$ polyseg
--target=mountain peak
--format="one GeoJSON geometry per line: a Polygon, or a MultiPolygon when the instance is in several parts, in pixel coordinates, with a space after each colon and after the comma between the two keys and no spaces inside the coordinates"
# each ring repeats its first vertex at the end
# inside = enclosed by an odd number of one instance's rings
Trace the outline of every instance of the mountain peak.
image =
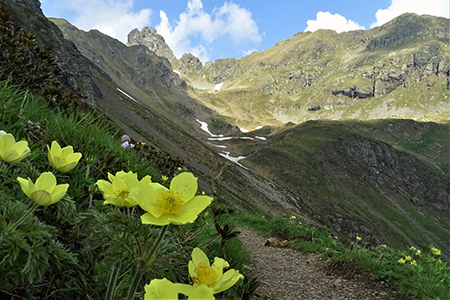
{"type": "Polygon", "coordinates": [[[163,57],[167,58],[174,67],[177,67],[178,61],[173,52],[165,41],[163,36],[159,35],[154,28],[145,26],[140,32],[137,28],[131,31],[128,35],[128,46],[139,45],[143,45],[147,47],[157,55],[163,57]]]}

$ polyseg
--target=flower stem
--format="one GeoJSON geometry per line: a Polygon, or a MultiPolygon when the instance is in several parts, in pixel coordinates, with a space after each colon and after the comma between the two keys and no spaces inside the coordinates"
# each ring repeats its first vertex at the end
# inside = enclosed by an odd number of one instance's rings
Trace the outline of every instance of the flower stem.
{"type": "MultiPolygon", "coordinates": [[[[138,265],[136,273],[134,277],[128,293],[127,300],[133,300],[137,289],[143,274],[142,270],[141,272],[141,267],[138,265]]],[[[149,253],[148,257],[149,259],[153,258],[157,251],[161,242],[163,239],[168,229],[169,225],[165,225],[162,229],[152,248],[149,253]]]]}
{"type": "Polygon", "coordinates": [[[18,229],[17,228],[29,215],[35,211],[38,206],[38,204],[34,202],[31,208],[23,215],[22,216],[17,222],[12,225],[12,230],[18,229]]]}
{"type": "Polygon", "coordinates": [[[155,255],[158,248],[168,229],[169,225],[165,225],[162,229],[160,233],[160,234],[155,242],[154,246],[153,247],[150,252],[148,257],[151,258],[155,255]]]}
{"type": "Polygon", "coordinates": [[[135,275],[131,285],[130,288],[128,295],[127,300],[133,300],[134,298],[135,293],[138,286],[142,277],[143,273],[142,273],[140,268],[138,266],[138,268],[135,275]]]}
{"type": "Polygon", "coordinates": [[[115,288],[119,273],[121,267],[121,263],[119,260],[114,266],[110,278],[109,282],[106,296],[105,300],[111,300],[113,296],[114,292],[114,288],[115,288]]]}

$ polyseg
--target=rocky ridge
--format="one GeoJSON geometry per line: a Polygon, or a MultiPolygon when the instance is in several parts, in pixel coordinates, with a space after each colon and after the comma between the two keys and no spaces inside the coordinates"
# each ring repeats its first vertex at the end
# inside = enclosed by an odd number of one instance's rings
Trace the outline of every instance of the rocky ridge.
{"type": "Polygon", "coordinates": [[[381,26],[368,30],[351,31],[338,34],[331,30],[319,30],[313,33],[300,33],[289,39],[280,41],[276,46],[265,51],[256,52],[237,60],[233,58],[207,62],[202,68],[198,59],[189,54],[182,58],[181,73],[185,75],[196,93],[196,97],[213,108],[224,113],[243,126],[247,123],[257,124],[287,122],[297,123],[310,119],[372,119],[392,117],[439,121],[448,119],[449,109],[446,105],[450,91],[450,48],[448,43],[450,36],[447,19],[424,15],[404,14],[381,26]],[[242,101],[248,103],[242,118],[242,101]],[[220,90],[214,87],[218,84],[224,84],[220,90]],[[207,83],[211,83],[208,94],[204,92],[208,87],[207,83]]]}

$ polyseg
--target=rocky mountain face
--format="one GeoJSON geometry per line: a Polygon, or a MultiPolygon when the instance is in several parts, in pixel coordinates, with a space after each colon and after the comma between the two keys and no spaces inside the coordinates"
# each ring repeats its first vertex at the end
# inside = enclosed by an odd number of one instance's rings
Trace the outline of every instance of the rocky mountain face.
{"type": "Polygon", "coordinates": [[[177,59],[170,48],[166,43],[163,37],[157,33],[155,29],[150,27],[145,27],[140,31],[137,29],[132,30],[128,35],[128,41],[127,45],[130,46],[137,45],[141,45],[145,46],[157,55],[163,57],[167,58],[174,68],[177,68],[178,64],[178,60],[177,59]]]}
{"type": "Polygon", "coordinates": [[[63,35],[57,26],[47,20],[40,8],[40,2],[37,0],[1,0],[0,4],[6,7],[7,10],[16,24],[28,31],[32,31],[37,37],[38,42],[42,45],[53,48],[57,64],[62,73],[59,79],[65,86],[69,88],[90,104],[94,104],[96,100],[101,96],[98,88],[93,80],[94,74],[98,74],[102,73],[101,69],[97,68],[89,62],[87,58],[80,54],[75,45],[71,42],[64,39],[63,35]]]}
{"type": "Polygon", "coordinates": [[[235,120],[237,125],[252,127],[259,125],[293,122],[297,123],[312,119],[330,119],[334,120],[349,119],[407,118],[428,121],[446,121],[449,117],[448,99],[450,91],[450,32],[448,19],[424,15],[404,14],[380,27],[371,29],[346,32],[338,34],[330,30],[300,33],[289,39],[280,41],[276,46],[265,51],[256,52],[240,59],[222,59],[207,63],[200,69],[200,63],[191,55],[183,61],[182,74],[187,77],[198,99],[235,120]],[[223,83],[222,88],[218,92],[214,85],[223,83]]]}

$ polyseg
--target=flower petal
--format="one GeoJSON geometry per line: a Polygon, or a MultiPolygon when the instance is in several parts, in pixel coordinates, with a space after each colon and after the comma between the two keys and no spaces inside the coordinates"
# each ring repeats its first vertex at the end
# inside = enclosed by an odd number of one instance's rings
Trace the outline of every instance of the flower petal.
{"type": "Polygon", "coordinates": [[[191,255],[192,257],[192,261],[195,267],[196,266],[197,266],[202,262],[204,263],[206,267],[210,267],[210,263],[208,258],[206,255],[200,248],[196,247],[197,248],[194,248],[191,255]]]}
{"type": "Polygon", "coordinates": [[[158,218],[149,213],[147,213],[141,216],[141,220],[143,224],[150,224],[158,226],[162,226],[170,224],[171,222],[167,215],[162,215],[158,218]]]}
{"type": "Polygon", "coordinates": [[[185,203],[183,208],[179,213],[177,219],[178,223],[176,224],[181,224],[190,223],[194,222],[200,213],[210,204],[213,199],[214,198],[212,198],[208,196],[195,196],[192,200],[187,203],[185,203]]]}
{"type": "Polygon", "coordinates": [[[192,199],[195,195],[197,191],[198,187],[197,180],[196,176],[195,178],[192,173],[185,172],[178,175],[173,178],[170,184],[170,189],[181,194],[182,200],[186,203],[192,199]]]}
{"type": "Polygon", "coordinates": [[[145,286],[145,295],[144,300],[178,300],[178,293],[175,284],[165,278],[161,279],[153,279],[150,284],[145,286]]]}
{"type": "Polygon", "coordinates": [[[55,188],[57,183],[56,178],[51,172],[43,172],[36,181],[35,186],[37,191],[38,190],[45,190],[49,193],[52,193],[55,188]]]}
{"type": "Polygon", "coordinates": [[[55,203],[62,199],[66,193],[69,186],[69,184],[59,184],[61,185],[57,185],[51,194],[52,198],[52,202],[51,204],[55,203]]]}
{"type": "Polygon", "coordinates": [[[226,272],[223,275],[217,283],[213,286],[215,294],[224,291],[228,289],[232,286],[240,279],[244,278],[244,276],[243,275],[239,273],[239,271],[232,269],[231,269],[226,272]]]}
{"type": "Polygon", "coordinates": [[[133,188],[128,196],[130,198],[138,204],[141,208],[150,213],[155,217],[159,217],[162,213],[158,208],[156,204],[156,199],[157,195],[154,189],[152,184],[147,180],[143,179],[133,185],[133,188]]]}
{"type": "Polygon", "coordinates": [[[52,154],[52,155],[57,156],[61,156],[61,148],[58,142],[56,141],[52,141],[51,148],[50,147],[52,154]]]}
{"type": "Polygon", "coordinates": [[[72,154],[74,153],[73,147],[71,146],[67,146],[61,149],[61,155],[59,156],[67,157],[72,154]]]}
{"type": "Polygon", "coordinates": [[[3,149],[8,149],[12,147],[15,143],[15,139],[13,135],[9,133],[6,134],[2,136],[3,142],[3,149]]]}
{"type": "Polygon", "coordinates": [[[18,153],[18,152],[12,149],[7,149],[2,151],[2,160],[3,160],[9,163],[17,162],[19,158],[21,158],[18,153]]]}
{"type": "Polygon", "coordinates": [[[35,186],[33,182],[32,182],[30,178],[29,177],[27,181],[26,179],[19,177],[17,177],[17,181],[18,180],[23,191],[30,199],[31,197],[31,193],[34,192],[35,188],[35,186]]]}
{"type": "Polygon", "coordinates": [[[188,300],[197,300],[206,299],[211,300],[215,299],[214,294],[214,289],[208,287],[207,285],[203,284],[199,286],[194,286],[188,297],[188,300]]]}
{"type": "Polygon", "coordinates": [[[49,192],[45,190],[36,190],[32,193],[31,194],[31,199],[39,205],[43,206],[47,206],[51,204],[52,204],[52,198],[49,192]]]}
{"type": "Polygon", "coordinates": [[[69,162],[76,162],[76,163],[81,159],[82,155],[81,153],[77,152],[72,154],[71,154],[66,157],[66,161],[69,162]]]}
{"type": "Polygon", "coordinates": [[[194,286],[186,284],[174,283],[176,284],[174,284],[176,288],[178,293],[181,293],[187,296],[191,293],[194,288],[194,286]]]}

